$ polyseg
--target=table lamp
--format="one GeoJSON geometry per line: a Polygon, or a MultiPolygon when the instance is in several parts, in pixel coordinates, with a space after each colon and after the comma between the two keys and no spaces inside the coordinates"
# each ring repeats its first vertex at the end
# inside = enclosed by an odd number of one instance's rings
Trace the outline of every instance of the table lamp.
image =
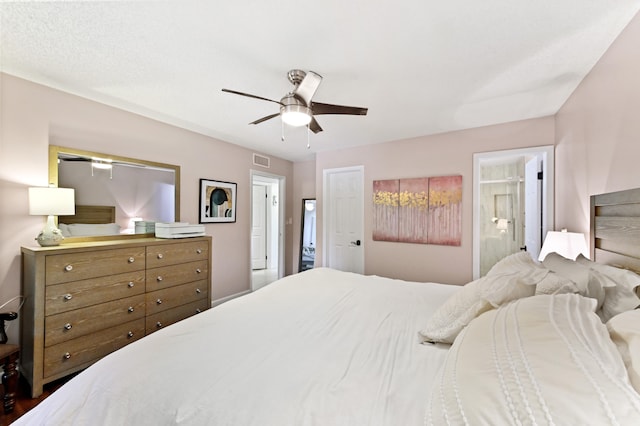
{"type": "Polygon", "coordinates": [[[74,189],[70,188],[44,187],[34,187],[29,189],[29,211],[30,215],[47,215],[47,222],[44,228],[36,238],[40,246],[57,246],[64,238],[61,232],[56,226],[54,220],[54,216],[61,215],[71,215],[75,214],[75,204],[74,189]]]}
{"type": "Polygon", "coordinates": [[[579,233],[567,232],[566,229],[561,231],[549,231],[546,236],[542,247],[540,253],[538,260],[542,262],[548,254],[554,252],[568,259],[575,260],[579,254],[583,254],[587,259],[590,256],[584,233],[579,233]]]}

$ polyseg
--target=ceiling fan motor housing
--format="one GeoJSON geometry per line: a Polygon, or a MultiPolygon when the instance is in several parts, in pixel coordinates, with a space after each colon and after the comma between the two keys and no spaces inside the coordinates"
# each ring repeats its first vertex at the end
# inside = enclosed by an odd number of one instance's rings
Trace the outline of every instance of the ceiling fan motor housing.
{"type": "Polygon", "coordinates": [[[289,71],[287,75],[290,82],[296,86],[298,86],[303,80],[306,75],[306,72],[298,69],[294,69],[289,71]]]}
{"type": "Polygon", "coordinates": [[[283,121],[292,126],[298,126],[307,125],[311,120],[312,113],[311,109],[307,107],[303,100],[298,97],[295,94],[291,93],[284,96],[281,100],[281,104],[280,111],[283,121]]]}

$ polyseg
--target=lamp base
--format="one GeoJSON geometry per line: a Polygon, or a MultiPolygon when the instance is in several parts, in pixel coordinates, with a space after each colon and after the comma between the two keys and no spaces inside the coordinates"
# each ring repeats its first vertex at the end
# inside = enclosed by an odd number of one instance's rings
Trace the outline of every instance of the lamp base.
{"type": "Polygon", "coordinates": [[[60,245],[61,242],[64,238],[61,231],[55,226],[53,216],[49,214],[47,221],[47,223],[45,227],[39,234],[35,239],[36,239],[40,246],[47,247],[60,245]]]}

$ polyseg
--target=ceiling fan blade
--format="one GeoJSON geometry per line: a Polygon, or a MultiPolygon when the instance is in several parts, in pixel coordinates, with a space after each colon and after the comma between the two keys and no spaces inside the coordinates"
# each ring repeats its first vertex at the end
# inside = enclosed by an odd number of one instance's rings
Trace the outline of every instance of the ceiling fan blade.
{"type": "Polygon", "coordinates": [[[254,95],[241,92],[223,88],[222,91],[225,92],[239,95],[257,99],[276,103],[280,105],[282,105],[281,101],[277,101],[270,99],[254,95]]]}
{"type": "Polygon", "coordinates": [[[366,115],[368,111],[368,108],[357,107],[337,105],[314,102],[311,102],[311,108],[314,115],[329,114],[359,115],[366,115]]]}
{"type": "Polygon", "coordinates": [[[249,123],[250,124],[259,124],[263,122],[278,116],[281,114],[279,113],[275,113],[261,118],[253,122],[249,123]]]}
{"type": "Polygon", "coordinates": [[[315,119],[313,116],[309,124],[309,129],[315,133],[317,134],[323,130],[315,119]]]}
{"type": "Polygon", "coordinates": [[[322,76],[312,71],[308,71],[305,76],[301,83],[298,85],[294,91],[294,93],[302,99],[303,99],[306,105],[310,105],[311,99],[317,90],[322,80],[322,76]]]}

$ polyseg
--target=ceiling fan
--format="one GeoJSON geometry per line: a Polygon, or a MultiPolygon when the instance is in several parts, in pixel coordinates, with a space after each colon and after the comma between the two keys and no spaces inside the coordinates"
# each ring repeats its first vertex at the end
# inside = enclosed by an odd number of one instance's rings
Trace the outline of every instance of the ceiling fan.
{"type": "Polygon", "coordinates": [[[283,122],[292,126],[301,126],[308,125],[309,129],[315,133],[321,132],[323,130],[315,119],[315,115],[331,114],[354,115],[367,115],[368,108],[354,107],[321,103],[312,101],[312,98],[316,92],[322,80],[320,75],[312,71],[305,72],[301,70],[295,69],[289,71],[287,75],[290,82],[295,86],[293,90],[287,94],[279,101],[274,100],[250,94],[223,88],[221,91],[280,104],[280,112],[263,117],[248,124],[258,124],[280,115],[283,122]]]}

